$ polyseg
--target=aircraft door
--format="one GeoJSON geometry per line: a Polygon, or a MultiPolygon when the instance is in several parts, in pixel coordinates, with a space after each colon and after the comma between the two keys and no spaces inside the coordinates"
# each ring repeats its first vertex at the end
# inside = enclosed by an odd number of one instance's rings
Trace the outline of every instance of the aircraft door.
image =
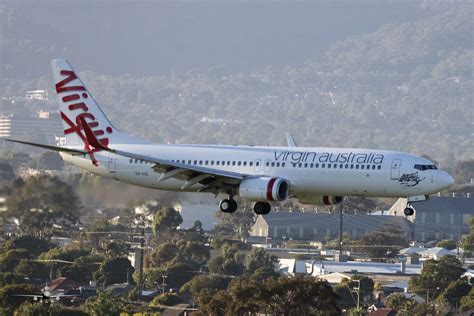
{"type": "Polygon", "coordinates": [[[392,161],[391,170],[391,179],[394,180],[398,180],[400,177],[400,173],[401,159],[395,159],[392,161]]]}
{"type": "Polygon", "coordinates": [[[107,165],[108,167],[109,173],[116,173],[117,171],[117,159],[115,154],[111,153],[109,153],[108,157],[108,161],[107,165]]]}
{"type": "Polygon", "coordinates": [[[270,164],[271,166],[271,161],[269,160],[265,160],[264,167],[265,172],[270,172],[271,169],[270,164]]]}

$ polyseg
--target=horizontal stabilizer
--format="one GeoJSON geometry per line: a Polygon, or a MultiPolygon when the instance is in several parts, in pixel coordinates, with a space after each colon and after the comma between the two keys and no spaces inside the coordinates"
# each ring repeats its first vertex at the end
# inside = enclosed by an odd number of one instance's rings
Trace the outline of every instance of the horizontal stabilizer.
{"type": "Polygon", "coordinates": [[[41,148],[58,152],[62,152],[70,154],[76,154],[83,155],[87,154],[87,152],[82,150],[68,148],[55,146],[48,145],[24,141],[11,139],[6,138],[7,141],[33,146],[41,148]]]}

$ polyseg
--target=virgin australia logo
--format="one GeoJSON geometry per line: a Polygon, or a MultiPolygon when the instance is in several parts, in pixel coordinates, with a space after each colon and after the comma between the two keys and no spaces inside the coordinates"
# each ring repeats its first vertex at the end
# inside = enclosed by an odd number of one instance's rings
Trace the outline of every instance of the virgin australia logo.
{"type": "Polygon", "coordinates": [[[420,178],[417,171],[416,173],[404,174],[398,180],[401,185],[401,186],[408,187],[413,187],[417,185],[426,178],[420,178]]]}

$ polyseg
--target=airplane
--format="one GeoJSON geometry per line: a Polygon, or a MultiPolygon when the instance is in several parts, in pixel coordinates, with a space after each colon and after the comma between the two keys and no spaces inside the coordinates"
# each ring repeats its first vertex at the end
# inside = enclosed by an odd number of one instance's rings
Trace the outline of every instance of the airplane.
{"type": "Polygon", "coordinates": [[[38,301],[40,303],[49,303],[53,304],[55,301],[59,301],[62,297],[77,297],[77,295],[67,295],[60,293],[55,293],[49,290],[51,289],[46,285],[42,290],[41,288],[41,293],[37,294],[33,294],[29,295],[25,294],[15,294],[12,296],[21,297],[32,297],[34,301],[38,301]]]}
{"type": "Polygon", "coordinates": [[[301,204],[324,205],[335,205],[341,203],[346,196],[407,198],[408,202],[404,213],[407,217],[415,213],[410,203],[427,199],[431,195],[449,187],[455,182],[447,172],[438,169],[430,160],[408,153],[371,149],[299,147],[291,134],[287,134],[288,147],[209,145],[155,144],[120,131],[110,122],[78,75],[67,60],[57,59],[51,61],[55,85],[66,141],[66,146],[53,146],[10,139],[15,142],[39,147],[59,152],[63,160],[96,174],[139,186],[162,190],[185,192],[204,192],[227,196],[219,202],[220,211],[234,213],[238,207],[235,196],[254,202],[253,211],[259,215],[267,215],[271,210],[271,203],[280,203],[295,197],[301,204]]]}

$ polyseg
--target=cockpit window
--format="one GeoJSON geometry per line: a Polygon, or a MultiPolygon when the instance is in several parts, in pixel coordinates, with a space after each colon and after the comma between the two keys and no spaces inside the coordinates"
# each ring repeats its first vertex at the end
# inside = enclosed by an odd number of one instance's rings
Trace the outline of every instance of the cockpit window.
{"type": "Polygon", "coordinates": [[[425,165],[417,164],[413,166],[415,167],[414,168],[421,171],[430,170],[435,170],[438,168],[434,165],[425,165]]]}

